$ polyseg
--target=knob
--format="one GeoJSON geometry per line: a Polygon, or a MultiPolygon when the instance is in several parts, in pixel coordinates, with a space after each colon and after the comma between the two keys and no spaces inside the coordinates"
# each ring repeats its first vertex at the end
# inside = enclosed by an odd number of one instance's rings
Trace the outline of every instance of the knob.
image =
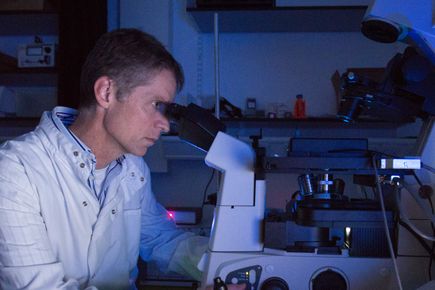
{"type": "Polygon", "coordinates": [[[287,283],[282,279],[278,277],[273,277],[266,279],[263,283],[260,290],[290,290],[287,283]]]}
{"type": "Polygon", "coordinates": [[[338,290],[348,290],[346,281],[344,277],[339,273],[333,270],[329,269],[317,274],[314,279],[313,278],[311,282],[312,284],[312,288],[310,289],[317,290],[331,289],[338,290]]]}

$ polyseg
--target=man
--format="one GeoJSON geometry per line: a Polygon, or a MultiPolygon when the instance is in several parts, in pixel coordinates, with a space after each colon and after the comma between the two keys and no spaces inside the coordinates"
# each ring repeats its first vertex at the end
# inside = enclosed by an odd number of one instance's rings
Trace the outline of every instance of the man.
{"type": "Polygon", "coordinates": [[[161,133],[169,130],[169,122],[161,111],[165,104],[170,103],[183,84],[183,74],[180,66],[155,38],[136,29],[122,29],[104,34],[89,55],[82,69],[81,82],[81,102],[79,111],[57,106],[52,112],[45,112],[35,130],[2,145],[0,152],[0,289],[135,289],[134,282],[137,276],[136,262],[139,254],[145,260],[155,260],[162,269],[176,271],[199,279],[200,273],[195,267],[207,245],[207,240],[177,229],[167,217],[165,209],[157,203],[151,190],[150,173],[142,157],[156,141],[161,133]]]}

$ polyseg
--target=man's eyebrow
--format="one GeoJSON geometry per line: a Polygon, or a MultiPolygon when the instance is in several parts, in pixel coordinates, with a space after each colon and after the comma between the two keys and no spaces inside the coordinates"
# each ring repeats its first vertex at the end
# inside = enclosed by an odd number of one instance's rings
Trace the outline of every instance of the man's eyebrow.
{"type": "Polygon", "coordinates": [[[153,98],[155,99],[152,101],[158,101],[163,103],[167,103],[168,104],[172,102],[170,100],[169,102],[165,100],[165,98],[160,95],[155,95],[153,98]]]}

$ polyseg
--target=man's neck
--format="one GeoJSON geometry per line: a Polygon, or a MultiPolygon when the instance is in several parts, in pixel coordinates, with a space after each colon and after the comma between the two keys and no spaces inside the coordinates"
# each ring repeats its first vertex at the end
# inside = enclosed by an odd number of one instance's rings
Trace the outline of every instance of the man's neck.
{"type": "Polygon", "coordinates": [[[105,167],[115,160],[120,157],[123,153],[118,147],[113,146],[113,141],[104,128],[101,114],[97,112],[81,111],[76,120],[69,128],[83,143],[91,149],[96,158],[96,169],[100,169],[105,167]]]}

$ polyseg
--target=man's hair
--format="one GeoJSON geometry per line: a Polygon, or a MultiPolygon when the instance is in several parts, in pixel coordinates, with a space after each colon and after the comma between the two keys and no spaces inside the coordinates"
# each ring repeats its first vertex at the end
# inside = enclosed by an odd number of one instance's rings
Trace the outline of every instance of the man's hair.
{"type": "Polygon", "coordinates": [[[117,88],[117,99],[121,99],[127,97],[135,87],[142,85],[146,85],[160,72],[165,69],[173,72],[176,81],[177,91],[181,90],[184,82],[184,78],[181,66],[156,38],[137,29],[119,29],[104,34],[100,37],[95,46],[89,54],[82,68],[80,84],[80,91],[81,95],[80,104],[81,108],[92,107],[96,104],[94,92],[94,85],[97,79],[103,76],[106,76],[113,80],[117,88]]]}

